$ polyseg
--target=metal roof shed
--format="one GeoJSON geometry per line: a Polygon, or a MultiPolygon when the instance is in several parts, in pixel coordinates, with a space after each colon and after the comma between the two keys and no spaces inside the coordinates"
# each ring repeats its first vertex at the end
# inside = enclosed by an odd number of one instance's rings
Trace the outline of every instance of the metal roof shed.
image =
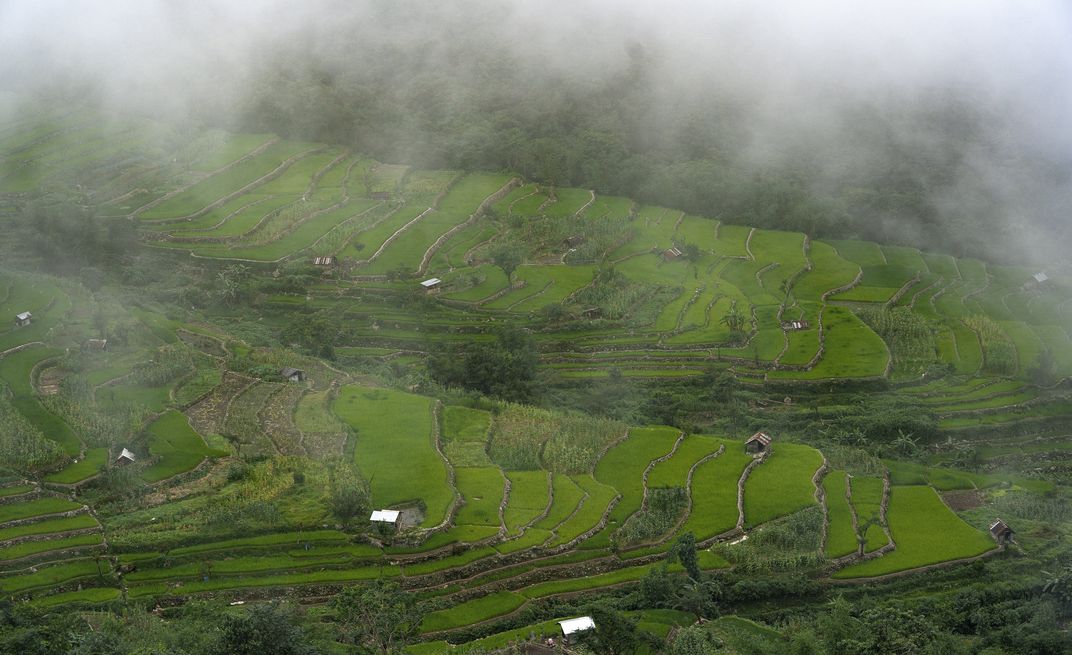
{"type": "Polygon", "coordinates": [[[595,623],[591,617],[586,616],[559,621],[560,628],[564,636],[568,637],[576,633],[595,628],[595,623]]]}
{"type": "Polygon", "coordinates": [[[371,515],[369,520],[373,522],[377,522],[394,524],[397,522],[400,512],[396,510],[374,510],[371,515]]]}

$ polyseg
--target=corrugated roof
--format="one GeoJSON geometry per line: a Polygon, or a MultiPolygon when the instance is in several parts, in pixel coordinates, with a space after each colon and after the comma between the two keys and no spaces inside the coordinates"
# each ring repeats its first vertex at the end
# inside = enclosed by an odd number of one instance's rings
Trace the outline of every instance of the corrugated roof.
{"type": "Polygon", "coordinates": [[[127,459],[132,462],[135,460],[135,456],[132,452],[125,448],[123,448],[120,454],[116,459],[127,459]]]}
{"type": "Polygon", "coordinates": [[[763,432],[758,432],[751,436],[746,443],[757,441],[761,443],[765,446],[770,444],[771,440],[770,436],[763,432]]]}
{"type": "Polygon", "coordinates": [[[434,278],[434,277],[421,282],[421,286],[428,288],[434,287],[443,281],[438,278],[434,278]]]}
{"type": "Polygon", "coordinates": [[[369,520],[375,522],[395,523],[397,520],[400,512],[396,510],[376,510],[372,512],[369,520]]]}
{"type": "Polygon", "coordinates": [[[574,633],[583,631],[595,628],[595,624],[592,618],[588,616],[581,617],[559,621],[562,632],[566,637],[574,633]]]}
{"type": "Polygon", "coordinates": [[[23,312],[16,315],[16,319],[21,321],[24,320],[30,319],[33,315],[29,312],[23,312]]]}

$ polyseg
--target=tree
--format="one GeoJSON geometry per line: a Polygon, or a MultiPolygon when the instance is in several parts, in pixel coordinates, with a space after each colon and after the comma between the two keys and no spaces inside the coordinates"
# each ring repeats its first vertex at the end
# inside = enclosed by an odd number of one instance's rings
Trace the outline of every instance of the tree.
{"type": "Polygon", "coordinates": [[[1042,386],[1048,386],[1054,383],[1057,376],[1056,369],[1057,364],[1053,351],[1048,347],[1044,347],[1039,353],[1035,364],[1028,372],[1030,378],[1033,383],[1042,386]]]}
{"type": "Polygon", "coordinates": [[[679,630],[669,648],[669,655],[707,655],[723,649],[724,643],[702,625],[692,625],[679,630]]]}
{"type": "Polygon", "coordinates": [[[698,620],[716,618],[719,614],[717,599],[721,597],[722,592],[721,587],[712,581],[700,582],[693,580],[679,589],[676,595],[675,607],[692,615],[698,620]]]}
{"type": "Polygon", "coordinates": [[[737,308],[735,303],[728,313],[720,319],[720,323],[726,326],[735,336],[739,336],[744,330],[744,326],[746,322],[746,318],[737,308]]]}
{"type": "Polygon", "coordinates": [[[301,628],[293,624],[291,615],[276,603],[266,605],[254,605],[244,614],[236,616],[228,615],[224,617],[217,642],[210,652],[222,655],[311,655],[316,652],[308,642],[301,628]]]}
{"type": "Polygon", "coordinates": [[[354,645],[364,652],[384,654],[397,651],[410,639],[418,633],[423,616],[412,593],[405,591],[395,582],[381,578],[367,585],[347,588],[337,595],[331,603],[346,641],[354,645]]]}
{"type": "Polygon", "coordinates": [[[216,276],[216,295],[225,305],[233,305],[246,296],[248,291],[249,270],[246,266],[239,264],[233,264],[218,272],[216,276]]]}
{"type": "Polygon", "coordinates": [[[684,258],[693,262],[697,262],[700,258],[702,253],[700,249],[696,244],[690,243],[686,243],[679,246],[679,248],[684,258]]]}
{"type": "Polygon", "coordinates": [[[699,581],[702,574],[698,562],[698,558],[696,550],[696,541],[693,533],[689,532],[677,538],[675,543],[671,548],[668,557],[671,561],[676,560],[684,567],[690,578],[694,581],[699,581]]]}
{"type": "Polygon", "coordinates": [[[675,584],[669,573],[666,562],[659,566],[653,566],[640,581],[638,587],[642,606],[647,607],[661,608],[668,606],[674,598],[675,584]]]}
{"type": "Polygon", "coordinates": [[[458,386],[479,391],[485,394],[515,401],[527,401],[533,396],[538,360],[538,355],[534,341],[527,331],[511,327],[499,332],[495,341],[491,343],[471,343],[445,347],[431,357],[428,364],[430,375],[439,382],[447,386],[458,386]]]}
{"type": "Polygon", "coordinates": [[[579,633],[578,641],[599,655],[630,655],[636,652],[646,639],[645,634],[637,630],[637,619],[621,613],[605,602],[598,602],[589,606],[587,614],[594,620],[595,628],[579,633]]]}
{"type": "Polygon", "coordinates": [[[509,280],[512,274],[523,261],[524,257],[524,253],[521,247],[513,243],[505,243],[498,246],[490,252],[490,257],[493,263],[501,269],[506,275],[509,280]]]}
{"type": "Polygon", "coordinates": [[[372,506],[368,486],[358,474],[347,467],[337,472],[333,475],[330,503],[333,513],[342,520],[348,520],[358,516],[366,515],[372,506]]]}

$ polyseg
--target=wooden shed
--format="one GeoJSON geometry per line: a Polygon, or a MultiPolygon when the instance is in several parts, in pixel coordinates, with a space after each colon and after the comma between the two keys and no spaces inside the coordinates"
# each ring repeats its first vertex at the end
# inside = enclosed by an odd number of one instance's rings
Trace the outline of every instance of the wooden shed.
{"type": "Polygon", "coordinates": [[[32,314],[27,311],[26,312],[22,312],[15,315],[15,323],[17,327],[22,327],[29,326],[32,321],[32,314]]]}
{"type": "Polygon", "coordinates": [[[675,246],[667,249],[662,252],[662,257],[664,261],[671,261],[680,258],[683,254],[681,250],[675,246]]]}
{"type": "Polygon", "coordinates": [[[1003,546],[1011,542],[1015,532],[1004,522],[1000,519],[996,519],[989,527],[989,531],[992,536],[997,542],[999,544],[1003,546]]]}
{"type": "Polygon", "coordinates": [[[303,370],[290,367],[285,367],[280,370],[280,375],[286,380],[297,383],[305,381],[305,374],[303,370]]]}
{"type": "Polygon", "coordinates": [[[126,448],[123,448],[121,452],[114,461],[115,466],[125,466],[135,462],[135,455],[126,448]]]}
{"type": "Polygon", "coordinates": [[[440,286],[442,282],[439,278],[433,277],[421,282],[421,286],[429,293],[434,293],[438,291],[440,286]]]}
{"type": "Polygon", "coordinates": [[[771,437],[763,432],[757,432],[748,439],[745,443],[745,449],[748,454],[757,454],[765,452],[769,448],[771,441],[771,437]]]}

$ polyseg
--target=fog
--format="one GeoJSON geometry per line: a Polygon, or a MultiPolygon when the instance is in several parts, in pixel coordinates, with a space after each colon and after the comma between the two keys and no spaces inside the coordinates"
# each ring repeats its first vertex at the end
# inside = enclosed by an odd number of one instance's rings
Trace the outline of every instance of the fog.
{"type": "MultiPolygon", "coordinates": [[[[1072,136],[1072,6],[1065,2],[884,1],[867,3],[726,0],[629,3],[602,0],[527,3],[487,0],[436,3],[423,0],[364,2],[206,1],[72,2],[46,1],[0,3],[0,86],[20,94],[65,95],[119,112],[132,111],[172,121],[192,120],[237,129],[269,129],[366,148],[375,156],[431,165],[522,165],[523,155],[491,151],[459,117],[478,119],[486,112],[513,114],[545,127],[549,135],[569,133],[581,112],[586,128],[624,135],[623,152],[663,163],[705,160],[731,165],[738,177],[752,171],[790,173],[820,199],[833,195],[848,214],[848,234],[926,243],[933,223],[943,223],[947,250],[962,232],[976,240],[963,251],[978,254],[995,235],[1005,239],[1000,255],[1013,259],[1037,257],[1068,239],[1072,136]],[[923,193],[927,218],[913,219],[915,208],[880,202],[844,204],[855,186],[887,186],[910,176],[913,193],[923,193]],[[608,97],[578,111],[577,105],[610,90],[608,97]],[[616,115],[614,127],[601,126],[600,112],[616,115]],[[450,142],[428,144],[447,133],[450,142]]],[[[626,178],[582,173],[580,164],[560,180],[628,193],[626,178]]],[[[636,189],[638,195],[664,200],[655,189],[636,189]]],[[[716,203],[689,191],[700,209],[716,203]]],[[[738,179],[718,173],[721,183],[733,187],[738,179]]],[[[527,139],[545,128],[520,128],[527,139]]]]}

